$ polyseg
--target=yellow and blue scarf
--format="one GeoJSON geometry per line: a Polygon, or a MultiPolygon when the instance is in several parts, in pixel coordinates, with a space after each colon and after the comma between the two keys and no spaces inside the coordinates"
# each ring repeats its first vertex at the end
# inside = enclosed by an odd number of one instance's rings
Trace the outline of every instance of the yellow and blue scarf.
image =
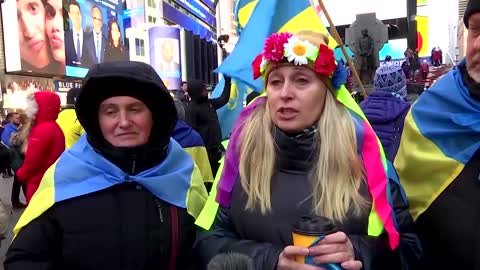
{"type": "Polygon", "coordinates": [[[115,185],[130,182],[135,182],[143,186],[155,196],[160,199],[178,207],[187,209],[188,213],[196,218],[206,202],[207,196],[202,177],[198,168],[190,157],[175,140],[171,139],[166,158],[159,165],[136,175],[127,174],[95,151],[90,145],[84,135],[73,147],[63,153],[55,164],[50,167],[45,174],[37,191],[31,200],[29,205],[14,228],[15,235],[24,227],[57,203],[106,189],[115,185]]]}

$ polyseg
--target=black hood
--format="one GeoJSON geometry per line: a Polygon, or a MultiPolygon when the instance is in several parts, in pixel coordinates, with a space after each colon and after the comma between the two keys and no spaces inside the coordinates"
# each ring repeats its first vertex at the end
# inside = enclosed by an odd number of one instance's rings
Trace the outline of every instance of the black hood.
{"type": "Polygon", "coordinates": [[[76,111],[78,119],[86,132],[89,143],[101,154],[126,172],[137,173],[154,166],[161,162],[164,158],[177,117],[174,102],[168,90],[156,72],[150,65],[140,62],[113,62],[94,65],[89,71],[84,80],[82,88],[76,102],[76,111]],[[104,100],[116,96],[130,96],[143,102],[151,111],[153,119],[153,125],[148,144],[135,147],[115,147],[106,141],[101,132],[98,119],[98,113],[100,105],[104,100]]]}
{"type": "MultiPolygon", "coordinates": [[[[188,83],[188,92],[192,100],[193,101],[197,102],[205,100],[205,98],[205,97],[201,94],[206,90],[206,83],[200,80],[193,80],[189,82],[188,83]]],[[[209,98],[207,97],[206,97],[207,100],[209,98]]]]}

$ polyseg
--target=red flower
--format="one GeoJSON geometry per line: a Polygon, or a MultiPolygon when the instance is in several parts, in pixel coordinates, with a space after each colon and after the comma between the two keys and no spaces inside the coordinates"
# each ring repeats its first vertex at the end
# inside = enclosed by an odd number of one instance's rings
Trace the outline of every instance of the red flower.
{"type": "Polygon", "coordinates": [[[292,35],[291,33],[285,32],[283,33],[278,33],[280,34],[275,33],[270,36],[266,39],[264,47],[264,51],[263,53],[266,60],[269,61],[278,63],[279,62],[283,59],[284,55],[284,46],[288,41],[288,40],[292,35]]]}
{"type": "Polygon", "coordinates": [[[332,50],[327,46],[323,44],[321,44],[319,48],[319,54],[314,64],[315,69],[319,74],[324,76],[326,77],[330,77],[336,69],[336,67],[334,55],[332,50]]]}
{"type": "Polygon", "coordinates": [[[252,63],[253,72],[253,76],[254,80],[258,79],[261,75],[261,64],[263,56],[263,55],[261,52],[254,60],[252,63]]]}

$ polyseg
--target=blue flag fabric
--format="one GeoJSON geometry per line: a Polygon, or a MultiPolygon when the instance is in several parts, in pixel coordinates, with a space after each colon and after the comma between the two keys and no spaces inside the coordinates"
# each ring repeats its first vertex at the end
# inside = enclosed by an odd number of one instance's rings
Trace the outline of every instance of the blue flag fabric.
{"type": "MultiPolygon", "coordinates": [[[[258,2],[250,16],[246,25],[242,31],[237,44],[233,51],[218,68],[217,72],[229,76],[240,84],[244,84],[249,87],[258,92],[262,92],[264,87],[263,79],[259,78],[256,80],[253,79],[252,62],[258,54],[263,51],[264,42],[267,37],[273,33],[287,31],[294,33],[301,30],[309,30],[326,33],[328,32],[308,0],[263,0],[258,2]]],[[[242,8],[255,1],[242,1],[237,4],[237,15],[241,12],[242,8]]],[[[330,39],[330,45],[334,48],[337,43],[330,39]]]]}
{"type": "MultiPolygon", "coordinates": [[[[222,133],[222,139],[228,138],[235,123],[235,122],[243,108],[243,103],[247,90],[247,86],[232,79],[231,86],[231,93],[229,101],[226,105],[221,108],[217,110],[217,114],[219,121],[222,133]]],[[[223,76],[216,86],[212,94],[212,98],[219,97],[222,93],[225,83],[223,76]]]]}

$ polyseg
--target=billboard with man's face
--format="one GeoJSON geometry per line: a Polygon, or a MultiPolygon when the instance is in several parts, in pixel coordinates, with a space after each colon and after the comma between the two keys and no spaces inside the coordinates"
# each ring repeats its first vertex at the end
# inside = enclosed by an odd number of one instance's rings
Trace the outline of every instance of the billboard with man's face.
{"type": "Polygon", "coordinates": [[[6,64],[8,72],[20,71],[54,75],[65,75],[75,77],[83,77],[91,66],[97,63],[128,59],[128,54],[125,47],[122,11],[122,3],[117,0],[6,0],[2,5],[3,24],[4,28],[6,64]]]}
{"type": "Polygon", "coordinates": [[[176,90],[180,89],[181,77],[180,41],[180,29],[173,26],[156,26],[149,29],[150,55],[150,62],[153,68],[155,69],[166,85],[169,90],[176,90]]]}

